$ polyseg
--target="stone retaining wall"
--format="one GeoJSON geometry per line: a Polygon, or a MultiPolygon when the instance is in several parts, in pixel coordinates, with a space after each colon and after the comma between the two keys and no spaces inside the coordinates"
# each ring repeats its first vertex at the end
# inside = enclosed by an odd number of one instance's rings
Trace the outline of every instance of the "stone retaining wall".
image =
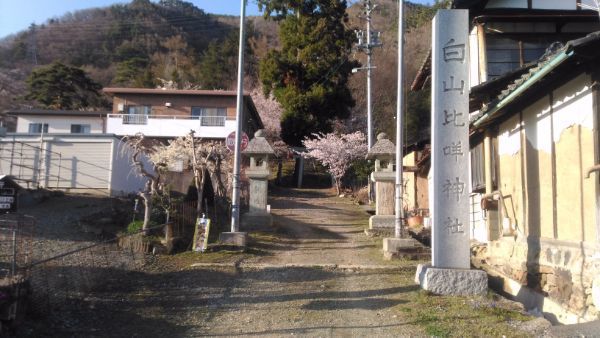
{"type": "MultiPolygon", "coordinates": [[[[595,299],[594,295],[600,295],[600,250],[597,245],[545,239],[539,240],[509,237],[505,237],[486,246],[474,246],[472,259],[474,265],[479,266],[490,272],[498,273],[516,282],[532,291],[557,304],[570,315],[565,317],[575,318],[576,323],[599,319],[600,299],[595,299]]],[[[547,311],[539,307],[538,311],[547,311]]],[[[542,299],[540,307],[544,306],[542,299]]]]}

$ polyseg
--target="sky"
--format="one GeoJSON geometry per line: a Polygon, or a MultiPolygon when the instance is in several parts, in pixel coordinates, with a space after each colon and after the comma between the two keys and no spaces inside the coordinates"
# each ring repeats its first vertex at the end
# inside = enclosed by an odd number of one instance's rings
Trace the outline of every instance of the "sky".
{"type": "MultiPolygon", "coordinates": [[[[68,12],[89,8],[109,6],[113,4],[131,2],[127,0],[0,0],[0,38],[4,37],[10,34],[16,33],[27,28],[32,23],[41,24],[54,17],[59,17],[68,12]]],[[[240,0],[186,0],[208,13],[240,16],[240,0]]],[[[247,7],[247,15],[259,15],[260,13],[257,6],[253,0],[249,0],[247,7]]],[[[410,2],[425,3],[431,3],[431,0],[418,0],[410,2]]]]}

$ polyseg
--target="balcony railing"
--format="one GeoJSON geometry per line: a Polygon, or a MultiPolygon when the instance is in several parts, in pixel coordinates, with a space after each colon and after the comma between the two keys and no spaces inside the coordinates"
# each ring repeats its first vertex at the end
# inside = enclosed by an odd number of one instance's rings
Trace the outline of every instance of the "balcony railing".
{"type": "Polygon", "coordinates": [[[109,118],[115,118],[121,117],[123,125],[147,125],[149,119],[158,119],[181,120],[200,120],[200,126],[206,126],[210,127],[213,126],[217,127],[221,127],[225,126],[226,118],[225,116],[184,116],[162,115],[153,115],[131,114],[109,114],[109,118]]]}
{"type": "Polygon", "coordinates": [[[126,115],[122,115],[122,124],[139,125],[146,125],[148,122],[148,117],[147,115],[137,114],[124,114],[126,115]]]}
{"type": "Polygon", "coordinates": [[[201,126],[217,126],[221,127],[226,125],[225,124],[226,117],[222,116],[201,116],[200,118],[200,122],[201,126]]]}

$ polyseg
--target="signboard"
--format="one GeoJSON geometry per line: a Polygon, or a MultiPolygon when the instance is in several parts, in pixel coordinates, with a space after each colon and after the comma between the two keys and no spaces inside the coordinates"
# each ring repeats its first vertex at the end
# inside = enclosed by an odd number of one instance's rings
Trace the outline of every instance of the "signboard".
{"type": "Polygon", "coordinates": [[[432,80],[432,147],[433,193],[432,217],[433,221],[432,244],[432,264],[434,268],[447,268],[470,269],[469,195],[470,186],[469,175],[469,119],[468,18],[468,10],[439,10],[433,21],[432,80]]]}
{"type": "MultiPolygon", "coordinates": [[[[235,131],[229,134],[226,139],[226,144],[227,148],[231,151],[235,151],[236,133],[235,131]]],[[[242,132],[241,143],[241,151],[243,151],[247,148],[249,141],[248,135],[244,132],[242,132]]]]}
{"type": "Polygon", "coordinates": [[[0,178],[0,211],[3,213],[9,212],[13,212],[17,211],[17,194],[20,187],[13,179],[3,174],[0,178]]]}
{"type": "Polygon", "coordinates": [[[208,242],[208,238],[210,230],[210,219],[205,218],[203,213],[203,218],[197,218],[195,230],[194,234],[192,250],[195,252],[202,252],[206,251],[208,242]]]}

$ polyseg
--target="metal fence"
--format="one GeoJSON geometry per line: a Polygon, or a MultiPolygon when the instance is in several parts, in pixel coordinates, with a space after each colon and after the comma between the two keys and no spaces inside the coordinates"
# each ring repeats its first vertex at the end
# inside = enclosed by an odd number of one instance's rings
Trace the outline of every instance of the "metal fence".
{"type": "Polygon", "coordinates": [[[61,178],[61,169],[63,169],[62,157],[61,153],[48,150],[47,140],[42,140],[35,145],[29,143],[12,140],[0,141],[0,170],[5,174],[12,176],[16,181],[29,187],[39,187],[44,186],[48,188],[56,186],[58,188],[61,178]]]}
{"type": "Polygon", "coordinates": [[[32,245],[35,226],[35,219],[31,217],[14,214],[8,214],[0,216],[0,279],[4,279],[27,273],[26,267],[31,263],[32,255],[32,245]]]}
{"type": "MultiPolygon", "coordinates": [[[[93,319],[94,296],[100,294],[112,294],[113,288],[123,282],[123,278],[137,278],[134,273],[139,273],[147,261],[145,252],[134,250],[136,241],[143,241],[141,233],[121,236],[99,241],[72,241],[57,239],[48,240],[41,229],[36,229],[35,218],[18,214],[0,215],[0,337],[10,334],[8,328],[17,327],[21,330],[26,329],[24,336],[36,336],[50,332],[63,332],[73,327],[84,327],[90,324],[78,323],[80,321],[93,319]],[[129,243],[129,245],[119,245],[119,243],[129,243]]],[[[161,225],[151,229],[157,231],[165,226],[161,225]]]]}
{"type": "MultiPolygon", "coordinates": [[[[89,301],[91,296],[122,277],[124,273],[138,271],[143,267],[145,260],[145,253],[133,250],[133,244],[128,249],[117,246],[118,238],[109,240],[92,244],[34,262],[27,267],[31,289],[29,305],[32,316],[38,321],[44,322],[48,325],[54,325],[58,327],[68,327],[79,317],[78,313],[85,310],[89,310],[89,301]]],[[[129,235],[126,237],[132,237],[138,235],[129,235]]]]}

